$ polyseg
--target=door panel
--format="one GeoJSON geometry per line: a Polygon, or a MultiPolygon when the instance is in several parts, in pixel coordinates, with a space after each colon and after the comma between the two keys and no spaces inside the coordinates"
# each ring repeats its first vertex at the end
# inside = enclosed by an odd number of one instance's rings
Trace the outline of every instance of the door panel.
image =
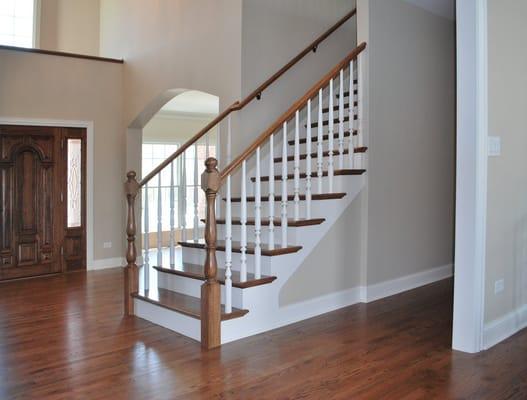
{"type": "MultiPolygon", "coordinates": [[[[65,163],[65,150],[64,141],[71,134],[85,142],[85,130],[43,127],[0,126],[0,280],[40,275],[59,272],[71,269],[85,269],[85,217],[81,218],[76,231],[70,232],[65,225],[66,208],[64,200],[68,167],[65,163]],[[76,257],[75,265],[64,258],[65,254],[76,257]]],[[[79,201],[80,213],[84,216],[85,179],[81,181],[79,201]]],[[[79,176],[85,175],[85,155],[81,154],[79,161],[79,176]]]]}

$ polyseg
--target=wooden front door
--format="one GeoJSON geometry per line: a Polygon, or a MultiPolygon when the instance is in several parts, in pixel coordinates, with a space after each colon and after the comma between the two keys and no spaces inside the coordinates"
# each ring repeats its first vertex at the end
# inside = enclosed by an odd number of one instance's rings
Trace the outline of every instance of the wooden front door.
{"type": "Polygon", "coordinates": [[[0,280],[34,276],[85,268],[86,264],[85,181],[85,129],[67,128],[11,126],[0,126],[0,280]]]}

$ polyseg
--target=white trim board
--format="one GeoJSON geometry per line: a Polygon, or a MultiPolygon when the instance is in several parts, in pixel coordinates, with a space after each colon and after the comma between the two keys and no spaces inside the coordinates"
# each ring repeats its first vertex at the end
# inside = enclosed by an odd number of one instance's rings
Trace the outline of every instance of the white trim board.
{"type": "Polygon", "coordinates": [[[527,304],[514,311],[509,313],[501,318],[486,324],[484,329],[483,340],[483,348],[486,350],[517,333],[523,329],[527,328],[527,304]]]}
{"type": "Polygon", "coordinates": [[[443,266],[434,268],[399,278],[364,287],[365,293],[364,292],[363,302],[371,302],[423,286],[452,277],[453,275],[453,264],[449,264],[443,266]]]}
{"type": "MultiPolygon", "coordinates": [[[[4,117],[0,116],[0,124],[11,125],[43,126],[77,128],[85,128],[87,133],[87,192],[87,219],[86,223],[87,247],[87,263],[88,269],[96,269],[90,267],[96,265],[106,264],[106,260],[94,260],[94,227],[93,190],[88,190],[94,187],[94,121],[64,120],[27,118],[21,117],[4,117]]],[[[117,259],[108,259],[112,261],[117,259]]]]}
{"type": "Polygon", "coordinates": [[[465,0],[457,2],[457,131],[456,202],[455,263],[454,302],[452,347],[456,350],[473,353],[483,350],[483,337],[485,277],[487,185],[488,129],[487,28],[487,0],[465,0]]]}

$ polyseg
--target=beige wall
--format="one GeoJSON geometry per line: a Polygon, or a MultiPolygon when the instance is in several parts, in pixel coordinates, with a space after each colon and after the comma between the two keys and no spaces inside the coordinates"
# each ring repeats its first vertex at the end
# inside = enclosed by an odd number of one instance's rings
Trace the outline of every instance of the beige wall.
{"type": "Polygon", "coordinates": [[[88,189],[94,192],[94,220],[90,221],[94,228],[94,259],[101,259],[124,256],[124,203],[123,184],[125,173],[124,132],[122,128],[122,65],[116,64],[4,50],[0,50],[0,116],[6,117],[70,120],[93,121],[94,127],[94,188],[88,189]],[[113,245],[112,249],[103,249],[103,243],[112,241],[113,245]]]}
{"type": "Polygon", "coordinates": [[[485,321],[489,322],[499,318],[527,303],[527,158],[524,153],[527,148],[527,54],[525,50],[527,3],[523,1],[509,0],[488,0],[489,80],[489,135],[502,137],[502,152],[500,157],[488,157],[487,245],[486,254],[485,321]],[[504,279],[505,290],[495,296],[494,289],[495,281],[504,279]]]}
{"type": "Polygon", "coordinates": [[[369,285],[453,263],[453,255],[455,120],[455,54],[454,23],[400,0],[371,0],[369,4],[370,21],[369,68],[370,99],[369,118],[369,153],[367,283],[369,285]]]}
{"type": "Polygon", "coordinates": [[[365,74],[369,87],[364,99],[368,105],[364,125],[367,134],[368,154],[368,185],[351,205],[286,284],[281,292],[280,303],[284,305],[363,285],[373,285],[450,264],[453,260],[455,117],[455,48],[454,23],[399,0],[360,1],[359,41],[366,40],[368,45],[365,74]],[[323,262],[329,256],[336,262],[323,262]]]}
{"type": "Polygon", "coordinates": [[[220,110],[224,108],[240,97],[241,39],[241,0],[160,0],[146,4],[144,0],[101,0],[101,56],[124,58],[127,62],[124,72],[124,89],[125,125],[129,126],[151,102],[170,89],[193,89],[220,96],[220,110]]]}
{"type": "MultiPolygon", "coordinates": [[[[242,20],[242,66],[241,75],[243,96],[247,95],[282,67],[293,57],[355,7],[355,0],[288,0],[244,0],[242,20]]],[[[239,142],[235,143],[234,154],[249,144],[284,112],[314,84],[353,49],[356,47],[355,18],[351,19],[321,45],[316,53],[311,53],[267,90],[260,101],[256,101],[245,108],[240,114],[240,128],[243,133],[239,142]]]]}
{"type": "Polygon", "coordinates": [[[49,50],[69,52],[92,55],[99,55],[99,34],[100,4],[99,0],[41,0],[40,41],[40,48],[49,50]]]}
{"type": "MultiPolygon", "coordinates": [[[[178,143],[184,143],[193,136],[214,119],[214,116],[188,116],[182,115],[164,116],[158,114],[151,119],[143,129],[143,142],[178,143]]],[[[211,146],[215,144],[214,129],[209,136],[209,142],[211,146]]]]}

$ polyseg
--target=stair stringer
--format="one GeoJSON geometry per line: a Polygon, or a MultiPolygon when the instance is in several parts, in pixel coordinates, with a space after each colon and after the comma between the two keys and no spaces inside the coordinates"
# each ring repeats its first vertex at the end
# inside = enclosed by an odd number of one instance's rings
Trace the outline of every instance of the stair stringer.
{"type": "MultiPolygon", "coordinates": [[[[241,307],[249,310],[248,314],[242,318],[222,322],[222,344],[278,328],[296,322],[332,311],[340,307],[341,301],[336,302],[331,296],[324,296],[317,301],[313,298],[308,307],[295,304],[280,306],[279,301],[281,290],[304,261],[326,235],[334,224],[357,197],[364,187],[368,176],[363,176],[335,177],[343,180],[343,188],[347,195],[342,199],[323,202],[324,215],[318,215],[314,209],[313,216],[322,216],[327,219],[323,224],[312,227],[306,227],[298,230],[299,243],[304,247],[297,253],[274,257],[270,257],[270,274],[277,276],[277,280],[271,284],[243,290],[241,307]]],[[[349,305],[360,301],[360,291],[358,288],[351,298],[348,292],[344,301],[349,305]]],[[[333,294],[338,297],[341,293],[333,294]]]]}

